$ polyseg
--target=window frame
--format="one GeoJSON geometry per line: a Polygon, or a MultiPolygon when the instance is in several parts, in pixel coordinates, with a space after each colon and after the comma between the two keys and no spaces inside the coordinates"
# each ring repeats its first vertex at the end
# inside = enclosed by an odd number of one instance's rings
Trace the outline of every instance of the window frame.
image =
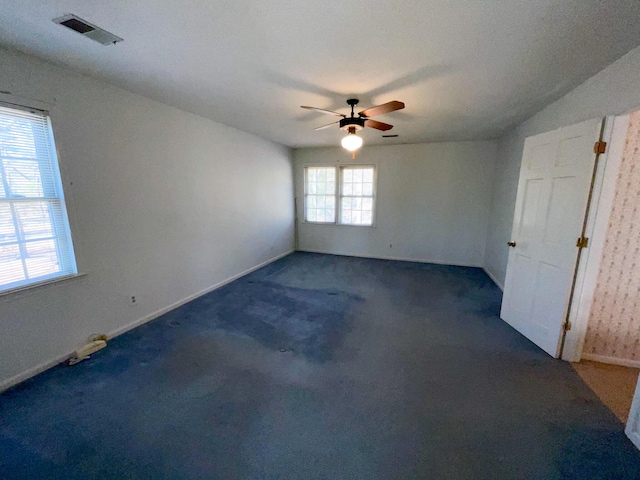
{"type": "Polygon", "coordinates": [[[303,209],[303,223],[313,225],[327,225],[341,227],[376,228],[377,208],[377,176],[378,164],[346,164],[338,165],[316,164],[309,164],[303,166],[303,190],[304,194],[303,209]],[[372,198],[372,221],[370,225],[345,223],[341,223],[342,213],[343,183],[343,171],[349,169],[357,169],[360,168],[373,168],[373,183],[371,196],[359,196],[349,195],[349,197],[358,198],[372,198]],[[308,175],[308,168],[333,168],[335,173],[336,182],[336,186],[334,194],[335,201],[334,222],[325,222],[309,221],[307,218],[307,209],[308,185],[307,181],[308,175]]]}
{"type": "Polygon", "coordinates": [[[337,213],[337,225],[353,227],[374,227],[376,219],[376,208],[377,186],[377,166],[369,164],[351,164],[349,165],[340,165],[339,168],[338,193],[336,201],[338,202],[337,213]],[[372,198],[372,215],[371,224],[364,224],[342,223],[342,200],[345,196],[343,193],[343,178],[345,170],[354,169],[361,169],[365,168],[373,168],[372,192],[371,196],[358,195],[349,195],[350,198],[372,198]]]}
{"type": "MultiPolygon", "coordinates": [[[[333,195],[335,201],[337,196],[338,186],[338,173],[335,166],[327,165],[309,165],[304,167],[304,210],[303,214],[305,223],[321,225],[333,225],[337,223],[338,207],[334,202],[334,220],[331,222],[321,222],[308,220],[307,215],[307,204],[309,195],[318,195],[308,193],[308,170],[314,168],[332,168],[334,171],[334,186],[335,184],[333,195]]],[[[330,196],[332,194],[323,194],[326,196],[330,196]]]]}
{"type": "MultiPolygon", "coordinates": [[[[61,250],[66,242],[68,267],[57,272],[39,276],[32,280],[22,280],[0,285],[0,297],[6,295],[83,276],[78,270],[77,259],[70,222],[67,209],[67,204],[63,186],[62,175],[52,124],[51,114],[49,110],[31,105],[29,101],[24,101],[8,95],[1,95],[0,100],[0,106],[8,109],[32,113],[42,116],[45,121],[45,129],[49,144],[49,154],[53,172],[51,186],[58,194],[53,197],[48,196],[28,198],[18,200],[7,197],[8,201],[33,202],[40,202],[54,199],[59,202],[61,225],[50,219],[50,223],[52,232],[58,232],[51,239],[55,241],[55,249],[59,259],[62,254],[61,250]],[[13,103],[17,99],[22,103],[13,103]]],[[[20,237],[16,231],[17,239],[20,237]]],[[[22,255],[20,259],[24,262],[22,255]]]]}

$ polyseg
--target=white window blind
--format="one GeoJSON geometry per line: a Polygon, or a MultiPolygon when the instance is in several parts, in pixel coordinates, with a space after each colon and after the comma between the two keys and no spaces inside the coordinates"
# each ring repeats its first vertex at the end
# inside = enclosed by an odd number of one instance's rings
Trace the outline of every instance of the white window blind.
{"type": "Polygon", "coordinates": [[[347,225],[360,225],[369,226],[373,225],[374,203],[374,167],[370,166],[362,167],[349,167],[341,167],[340,208],[340,223],[347,225]]]}
{"type": "Polygon", "coordinates": [[[0,105],[0,292],[59,277],[77,273],[52,131],[49,116],[45,112],[29,111],[0,105]]]}
{"type": "Polygon", "coordinates": [[[305,172],[305,219],[307,222],[322,223],[335,223],[336,215],[335,209],[336,207],[335,197],[336,193],[336,169],[333,167],[306,167],[305,172]]]}

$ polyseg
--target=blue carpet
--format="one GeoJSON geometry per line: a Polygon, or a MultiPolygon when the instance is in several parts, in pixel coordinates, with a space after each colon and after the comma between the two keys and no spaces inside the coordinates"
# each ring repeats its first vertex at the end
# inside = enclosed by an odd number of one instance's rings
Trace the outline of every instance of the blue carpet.
{"type": "Polygon", "coordinates": [[[72,368],[60,365],[0,395],[0,479],[407,479],[640,479],[640,455],[626,438],[619,420],[603,405],[567,363],[552,359],[499,319],[501,293],[481,269],[295,253],[111,341],[108,348],[72,368]]]}

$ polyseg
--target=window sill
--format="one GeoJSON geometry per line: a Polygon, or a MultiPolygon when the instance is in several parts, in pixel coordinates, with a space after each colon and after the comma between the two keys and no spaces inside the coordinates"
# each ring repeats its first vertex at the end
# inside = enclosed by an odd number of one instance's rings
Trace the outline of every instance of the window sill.
{"type": "Polygon", "coordinates": [[[23,297],[19,294],[35,293],[33,290],[48,286],[50,286],[87,276],[87,273],[77,273],[53,278],[14,288],[0,292],[0,299],[16,296],[23,297]]]}
{"type": "Polygon", "coordinates": [[[305,225],[322,226],[338,227],[357,228],[364,228],[375,229],[376,225],[375,224],[371,225],[354,225],[346,224],[330,223],[314,222],[310,222],[305,220],[305,221],[301,222],[305,225]]]}

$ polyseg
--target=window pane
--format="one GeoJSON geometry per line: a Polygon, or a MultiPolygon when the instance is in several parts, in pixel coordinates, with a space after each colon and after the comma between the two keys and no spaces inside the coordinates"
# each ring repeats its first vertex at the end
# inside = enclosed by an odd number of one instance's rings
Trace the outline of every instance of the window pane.
{"type": "Polygon", "coordinates": [[[366,196],[370,196],[373,195],[373,184],[371,183],[364,183],[362,189],[362,194],[366,196]]]}
{"type": "Polygon", "coordinates": [[[335,197],[333,196],[327,196],[325,197],[326,207],[327,207],[331,210],[335,209],[335,197]]]}
{"type": "Polygon", "coordinates": [[[53,240],[40,241],[30,242],[26,244],[26,253],[25,262],[27,266],[27,272],[30,278],[35,278],[55,273],[60,270],[57,255],[55,241],[53,240]]]}
{"type": "Polygon", "coordinates": [[[6,203],[7,204],[0,204],[0,245],[10,242],[14,242],[18,240],[17,239],[13,217],[11,213],[11,208],[10,204],[6,203]]]}
{"type": "Polygon", "coordinates": [[[15,197],[42,197],[44,194],[40,173],[40,167],[37,161],[27,160],[15,160],[3,159],[5,178],[9,188],[8,196],[15,197]]]}
{"type": "Polygon", "coordinates": [[[351,224],[352,223],[351,219],[352,217],[351,210],[349,209],[344,209],[343,207],[342,212],[341,219],[341,223],[347,224],[351,224]]]}
{"type": "Polygon", "coordinates": [[[47,202],[22,202],[14,204],[18,229],[23,240],[31,240],[39,238],[51,238],[54,234],[49,211],[49,206],[47,202]]]}
{"type": "Polygon", "coordinates": [[[11,115],[17,111],[7,108],[3,108],[7,114],[0,116],[0,133],[2,141],[0,145],[0,155],[16,158],[25,158],[36,159],[36,146],[34,141],[33,122],[28,117],[21,115],[11,115]]]}
{"type": "Polygon", "coordinates": [[[7,245],[0,245],[0,284],[4,285],[20,281],[25,280],[26,276],[24,270],[19,247],[17,244],[7,245]]]}
{"type": "Polygon", "coordinates": [[[316,208],[316,196],[309,195],[308,197],[307,195],[307,209],[312,209],[316,208]]]}

